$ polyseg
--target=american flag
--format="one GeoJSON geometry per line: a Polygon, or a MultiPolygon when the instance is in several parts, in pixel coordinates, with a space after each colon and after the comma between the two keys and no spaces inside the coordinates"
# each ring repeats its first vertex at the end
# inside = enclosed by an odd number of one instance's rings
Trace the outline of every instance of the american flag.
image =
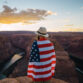
{"type": "Polygon", "coordinates": [[[33,42],[30,54],[29,63],[28,65],[27,76],[30,77],[35,81],[41,81],[50,80],[48,79],[52,78],[52,76],[54,76],[55,69],[56,63],[56,57],[53,43],[51,43],[48,39],[44,38],[41,39],[36,41],[36,40],[33,42]]]}

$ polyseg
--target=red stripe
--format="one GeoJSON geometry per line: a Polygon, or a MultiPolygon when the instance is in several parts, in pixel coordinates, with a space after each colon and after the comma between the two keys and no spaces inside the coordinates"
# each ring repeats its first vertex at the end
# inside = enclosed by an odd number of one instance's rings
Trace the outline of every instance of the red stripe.
{"type": "Polygon", "coordinates": [[[26,76],[29,77],[33,79],[33,81],[44,81],[48,80],[52,78],[52,75],[48,77],[40,78],[35,78],[31,75],[26,76]]]}
{"type": "Polygon", "coordinates": [[[40,55],[48,54],[56,51],[53,49],[52,50],[46,51],[44,51],[40,52],[40,55]]]}
{"type": "Polygon", "coordinates": [[[51,73],[51,70],[46,71],[42,72],[35,72],[32,70],[26,71],[29,73],[33,73],[35,75],[42,75],[46,74],[51,73]]]}
{"type": "Polygon", "coordinates": [[[53,46],[53,44],[51,43],[47,44],[39,44],[38,46],[39,48],[46,47],[53,46]]]}
{"type": "Polygon", "coordinates": [[[55,70],[55,67],[51,67],[52,70],[55,70]]]}
{"type": "Polygon", "coordinates": [[[55,64],[56,62],[57,61],[52,61],[52,64],[55,64]]]}
{"type": "Polygon", "coordinates": [[[53,77],[55,73],[52,73],[52,75],[53,77]]]}
{"type": "Polygon", "coordinates": [[[48,64],[39,66],[34,65],[30,65],[27,67],[32,68],[39,68],[37,69],[45,68],[51,66],[51,63],[48,64]]]}
{"type": "Polygon", "coordinates": [[[56,57],[55,56],[54,54],[53,56],[46,58],[40,59],[40,62],[48,61],[49,60],[56,57]]]}

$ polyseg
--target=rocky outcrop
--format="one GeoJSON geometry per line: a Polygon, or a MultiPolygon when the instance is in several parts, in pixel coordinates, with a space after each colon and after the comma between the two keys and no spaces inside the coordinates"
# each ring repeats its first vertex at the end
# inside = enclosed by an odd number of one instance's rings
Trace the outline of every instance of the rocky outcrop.
{"type": "MultiPolygon", "coordinates": [[[[25,76],[23,77],[11,78],[7,78],[0,81],[0,83],[32,83],[32,80],[29,78],[25,76]]],[[[69,83],[62,80],[52,78],[51,81],[51,83],[69,83]]]]}

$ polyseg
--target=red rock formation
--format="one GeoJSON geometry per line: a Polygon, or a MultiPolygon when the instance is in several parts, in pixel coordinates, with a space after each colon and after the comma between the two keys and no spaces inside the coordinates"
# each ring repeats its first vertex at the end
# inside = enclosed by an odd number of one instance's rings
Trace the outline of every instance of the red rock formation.
{"type": "MultiPolygon", "coordinates": [[[[25,76],[23,77],[11,78],[7,78],[0,81],[0,83],[32,83],[33,81],[29,78],[25,76]]],[[[69,83],[64,81],[63,80],[57,79],[52,78],[51,81],[51,83],[69,83]]]]}
{"type": "MultiPolygon", "coordinates": [[[[10,37],[8,36],[9,37],[4,36],[4,39],[2,35],[1,37],[3,41],[0,41],[1,42],[0,49],[1,47],[0,51],[3,47],[4,48],[1,52],[3,53],[3,57],[2,55],[1,57],[2,53],[1,55],[0,53],[0,61],[4,61],[10,57],[14,52],[14,50],[17,48],[13,47],[12,43],[13,44],[19,48],[22,48],[26,50],[27,52],[26,56],[18,62],[13,71],[9,76],[9,77],[13,77],[26,76],[27,72],[28,61],[30,49],[33,41],[34,36],[29,34],[23,34],[23,36],[21,32],[21,35],[11,35],[10,37]],[[5,47],[5,45],[6,44],[9,46],[5,47]],[[10,50],[11,52],[9,55],[10,50]],[[7,38],[9,39],[6,39],[7,38]],[[4,41],[6,42],[3,42],[4,41]],[[5,51],[6,50],[8,51],[5,51]]],[[[58,42],[55,40],[59,38],[55,37],[55,35],[51,37],[51,41],[54,42],[56,53],[57,60],[56,71],[55,75],[57,76],[54,76],[58,79],[61,79],[66,81],[70,83],[78,83],[77,75],[75,69],[74,63],[69,59],[68,54],[68,53],[64,51],[63,47],[61,46],[63,41],[69,41],[63,38],[65,37],[60,37],[60,43],[58,40],[58,42]]]]}
{"type": "Polygon", "coordinates": [[[73,54],[79,58],[82,58],[83,60],[83,55],[82,57],[83,51],[83,35],[75,35],[75,33],[72,37],[72,35],[67,35],[69,36],[65,35],[63,36],[59,35],[55,36],[57,35],[53,36],[53,40],[55,37],[57,40],[63,47],[68,53],[72,53],[73,54]]]}
{"type": "Polygon", "coordinates": [[[0,35],[0,68],[3,62],[4,63],[5,60],[6,62],[9,58],[10,60],[10,56],[11,58],[14,53],[14,49],[15,50],[10,42],[9,38],[6,36],[0,35]]]}

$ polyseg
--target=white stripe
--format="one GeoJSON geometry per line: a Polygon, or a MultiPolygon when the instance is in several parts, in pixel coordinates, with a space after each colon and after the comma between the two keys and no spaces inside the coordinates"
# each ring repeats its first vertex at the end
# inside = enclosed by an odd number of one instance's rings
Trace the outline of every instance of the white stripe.
{"type": "Polygon", "coordinates": [[[54,70],[50,71],[53,73],[56,71],[54,70]]]}
{"type": "Polygon", "coordinates": [[[50,66],[55,67],[56,64],[53,64],[50,66]]]}
{"type": "Polygon", "coordinates": [[[49,64],[53,61],[56,61],[56,58],[53,58],[47,61],[41,62],[29,62],[28,66],[29,65],[31,65],[40,66],[49,64]]]}
{"type": "Polygon", "coordinates": [[[35,78],[43,78],[48,77],[52,75],[51,71],[50,73],[42,75],[35,75],[32,73],[28,73],[28,75],[31,75],[35,78]]]}
{"type": "Polygon", "coordinates": [[[52,46],[48,47],[39,48],[40,53],[42,51],[46,51],[54,49],[54,47],[52,46]]]}
{"type": "Polygon", "coordinates": [[[56,61],[56,58],[52,58],[51,61],[56,61]]]}
{"type": "Polygon", "coordinates": [[[53,55],[55,55],[55,52],[52,52],[52,53],[41,55],[40,54],[40,59],[44,58],[48,58],[52,56],[53,55]]]}
{"type": "Polygon", "coordinates": [[[46,71],[51,70],[51,66],[49,67],[39,69],[35,68],[28,68],[28,70],[31,70],[35,72],[42,72],[46,71]]]}
{"type": "Polygon", "coordinates": [[[52,43],[48,40],[43,40],[45,41],[37,41],[38,44],[45,44],[52,43]]]}
{"type": "Polygon", "coordinates": [[[50,59],[49,61],[41,62],[29,62],[29,65],[33,65],[33,64],[37,66],[39,66],[48,64],[52,62],[50,59]]]}
{"type": "Polygon", "coordinates": [[[55,61],[56,61],[56,58],[53,58],[50,60],[55,61]]]}
{"type": "Polygon", "coordinates": [[[47,61],[41,62],[29,62],[29,65],[36,65],[37,66],[46,65],[52,62],[52,61],[56,61],[56,58],[53,58],[47,61]]]}

